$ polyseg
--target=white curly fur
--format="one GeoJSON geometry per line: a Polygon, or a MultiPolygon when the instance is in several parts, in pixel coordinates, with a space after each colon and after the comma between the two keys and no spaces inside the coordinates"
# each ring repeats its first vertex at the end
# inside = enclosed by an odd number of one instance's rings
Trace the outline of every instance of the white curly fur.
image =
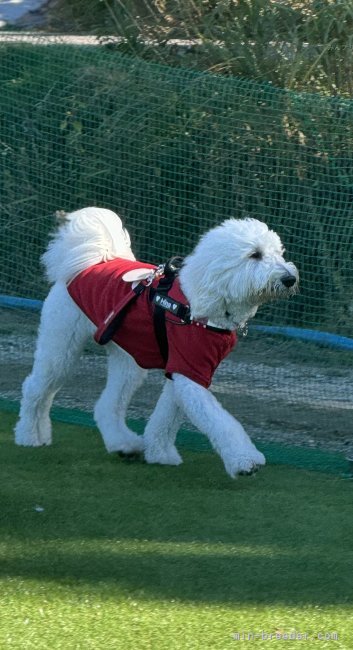
{"type": "Polygon", "coordinates": [[[61,281],[67,282],[86,268],[102,261],[108,261],[118,257],[136,260],[131,250],[129,233],[123,228],[120,218],[112,211],[100,208],[90,207],[66,215],[64,223],[54,235],[48,247],[41,260],[46,270],[46,274],[50,283],[61,281]]]}
{"type": "MultiPolygon", "coordinates": [[[[93,334],[95,327],[72,300],[66,289],[66,283],[84,269],[99,262],[121,257],[134,260],[129,236],[116,213],[100,208],[86,208],[67,215],[65,222],[54,236],[42,258],[49,280],[54,283],[43,306],[33,369],[24,383],[20,417],[15,429],[16,444],[27,446],[47,445],[51,443],[50,408],[55,395],[75,365],[85,343],[93,334]]],[[[243,473],[250,473],[266,462],[263,454],[257,450],[239,422],[223,408],[209,391],[186,377],[176,373],[171,381],[167,380],[156,407],[147,424],[143,438],[138,436],[128,428],[125,422],[126,411],[133,394],[146,375],[133,358],[112,342],[107,346],[108,358],[108,377],[106,386],[95,407],[95,419],[108,451],[130,453],[144,451],[146,462],[177,465],[183,462],[175,446],[176,434],[185,416],[208,437],[231,478],[243,473]]],[[[207,318],[216,327],[232,329],[243,326],[254,315],[260,304],[295,293],[298,283],[297,267],[283,259],[283,248],[279,237],[264,224],[254,219],[229,219],[203,236],[194,250],[186,259],[180,274],[181,287],[189,302],[193,318],[207,318]]]]}

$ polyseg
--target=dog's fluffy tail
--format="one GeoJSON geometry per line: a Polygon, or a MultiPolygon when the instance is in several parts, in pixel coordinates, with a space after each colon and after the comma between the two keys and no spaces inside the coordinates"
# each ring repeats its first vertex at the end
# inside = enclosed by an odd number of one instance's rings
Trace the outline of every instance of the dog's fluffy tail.
{"type": "Polygon", "coordinates": [[[115,213],[109,210],[95,207],[90,207],[65,215],[63,223],[55,234],[41,260],[45,267],[48,280],[53,283],[59,280],[67,282],[80,272],[92,265],[119,257],[134,260],[135,258],[131,250],[129,233],[123,227],[121,220],[115,213]]]}

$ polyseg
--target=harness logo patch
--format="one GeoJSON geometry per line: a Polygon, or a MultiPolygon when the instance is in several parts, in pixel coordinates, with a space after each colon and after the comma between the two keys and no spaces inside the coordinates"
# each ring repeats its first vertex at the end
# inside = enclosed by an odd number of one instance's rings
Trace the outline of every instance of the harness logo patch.
{"type": "Polygon", "coordinates": [[[155,297],[155,302],[161,307],[165,309],[170,310],[175,313],[177,311],[178,307],[178,303],[174,302],[167,298],[163,296],[157,294],[155,297]]]}
{"type": "Polygon", "coordinates": [[[155,305],[164,310],[173,314],[183,322],[190,322],[190,312],[189,305],[185,305],[177,300],[173,299],[166,295],[161,293],[155,293],[152,301],[155,305]]]}

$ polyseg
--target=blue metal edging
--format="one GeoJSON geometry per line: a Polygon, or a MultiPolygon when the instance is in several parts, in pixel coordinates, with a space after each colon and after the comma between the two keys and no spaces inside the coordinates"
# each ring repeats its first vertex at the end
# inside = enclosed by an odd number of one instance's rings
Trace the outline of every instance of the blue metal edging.
{"type": "Polygon", "coordinates": [[[335,334],[309,329],[305,329],[288,326],[273,326],[253,325],[252,329],[274,335],[278,334],[289,338],[293,338],[318,344],[324,345],[338,349],[347,350],[353,350],[353,339],[335,334]]]}
{"type": "Polygon", "coordinates": [[[32,311],[41,311],[42,306],[44,302],[40,300],[30,299],[0,294],[0,307],[7,307],[27,310],[32,311]]]}

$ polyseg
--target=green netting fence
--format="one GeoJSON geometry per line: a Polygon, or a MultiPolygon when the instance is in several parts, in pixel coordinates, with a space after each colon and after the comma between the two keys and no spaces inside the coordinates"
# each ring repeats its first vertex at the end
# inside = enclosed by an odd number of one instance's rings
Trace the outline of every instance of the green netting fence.
{"type": "MultiPolygon", "coordinates": [[[[343,471],[345,456],[352,454],[353,358],[352,324],[353,308],[353,101],[277,89],[269,84],[174,68],[129,57],[105,45],[71,44],[38,36],[29,43],[19,42],[9,36],[0,45],[0,283],[1,339],[0,408],[10,408],[18,402],[21,383],[31,366],[39,313],[15,306],[37,306],[31,301],[44,299],[47,289],[38,260],[55,225],[55,213],[94,204],[113,209],[121,215],[132,236],[135,251],[144,261],[159,262],[172,254],[187,254],[203,231],[229,217],[252,216],[265,221],[279,233],[289,254],[301,272],[301,294],[290,301],[262,308],[248,334],[217,372],[212,391],[262,445],[273,445],[272,458],[300,464],[295,458],[304,454],[310,466],[343,471]]],[[[57,404],[71,421],[85,422],[104,382],[105,358],[100,350],[97,355],[91,346],[86,352],[77,375],[58,395],[57,404]]],[[[144,420],[153,406],[162,380],[159,373],[152,372],[147,386],[136,396],[130,416],[137,421],[144,420]]],[[[202,448],[202,436],[194,434],[186,438],[191,448],[202,448]]]]}

